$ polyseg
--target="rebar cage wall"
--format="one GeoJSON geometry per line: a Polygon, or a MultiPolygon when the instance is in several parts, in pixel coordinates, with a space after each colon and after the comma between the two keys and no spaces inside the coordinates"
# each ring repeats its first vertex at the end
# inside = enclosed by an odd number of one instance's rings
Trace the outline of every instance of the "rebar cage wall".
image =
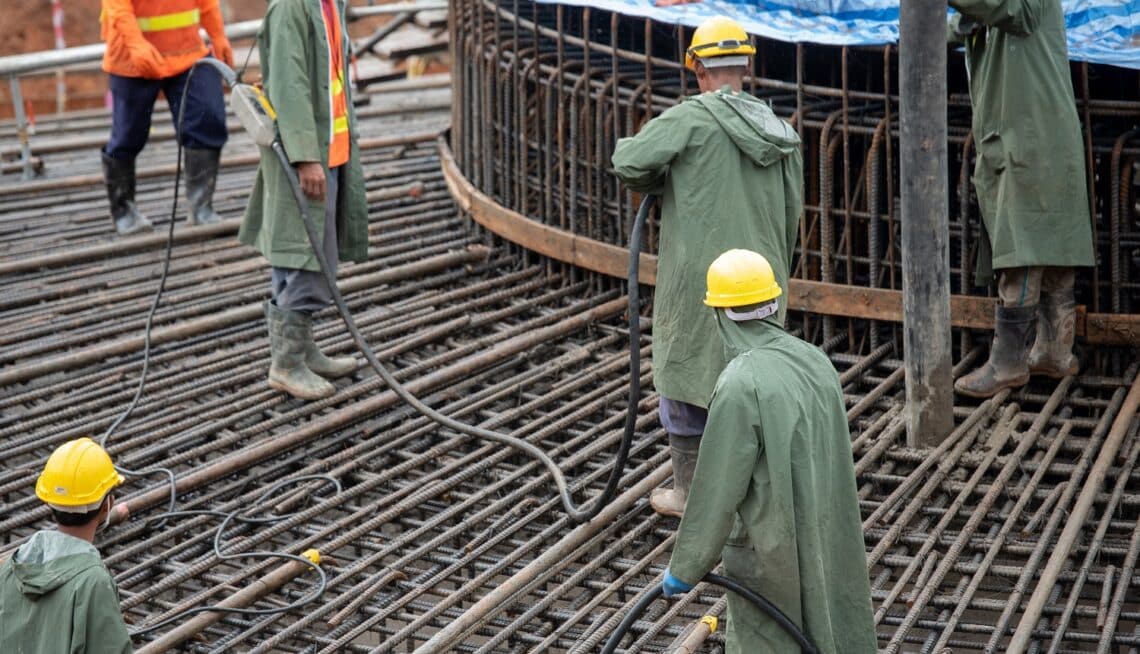
{"type": "MultiPolygon", "coordinates": [[[[643,123],[696,90],[696,78],[679,63],[691,30],[592,8],[519,1],[457,0],[452,3],[453,109],[452,149],[463,172],[473,185],[502,205],[542,223],[624,247],[638,200],[614,177],[609,159],[618,139],[636,133],[643,123]]],[[[835,47],[754,39],[758,52],[746,89],[770,102],[776,113],[792,123],[803,139],[805,206],[794,278],[891,289],[901,288],[898,196],[898,55],[896,47],[835,47]]],[[[1097,312],[1127,313],[1135,310],[1140,278],[1140,232],[1135,205],[1140,105],[1140,76],[1136,71],[1074,62],[1073,81],[1086,149],[1089,187],[1098,265],[1079,274],[1078,302],[1097,312]]],[[[949,60],[950,219],[952,294],[987,295],[973,280],[980,220],[970,175],[975,154],[967,83],[961,51],[953,50],[949,60]]],[[[851,347],[866,351],[880,342],[880,325],[804,317],[807,335],[825,341],[846,331],[851,347]]],[[[647,247],[656,248],[652,224],[647,247]]]]}

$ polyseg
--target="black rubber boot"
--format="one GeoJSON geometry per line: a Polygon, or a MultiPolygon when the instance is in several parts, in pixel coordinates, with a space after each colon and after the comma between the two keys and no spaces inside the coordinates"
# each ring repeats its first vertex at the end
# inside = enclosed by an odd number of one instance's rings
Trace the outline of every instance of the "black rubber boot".
{"type": "Polygon", "coordinates": [[[688,493],[691,486],[699,450],[701,436],[680,436],[669,434],[670,451],[673,471],[673,489],[656,489],[651,493],[650,500],[651,507],[659,514],[682,518],[688,493]]]}
{"type": "Polygon", "coordinates": [[[332,384],[310,370],[305,363],[307,342],[310,338],[311,320],[309,316],[299,312],[281,309],[268,300],[265,306],[270,342],[272,362],[268,377],[269,386],[301,399],[311,400],[325,398],[334,395],[336,390],[332,384]]]}
{"type": "Polygon", "coordinates": [[[976,398],[989,398],[1006,388],[1018,388],[1029,381],[1029,369],[1027,360],[1028,338],[1037,317],[1038,306],[1008,307],[995,306],[995,332],[989,360],[976,370],[958,379],[955,383],[955,389],[961,394],[976,398]]]}
{"type": "Polygon", "coordinates": [[[1030,373],[1042,375],[1057,379],[1076,374],[1079,370],[1079,363],[1072,351],[1075,337],[1075,304],[1072,288],[1052,294],[1042,293],[1039,309],[1036,338],[1030,353],[1028,361],[1030,373]]]}
{"type": "Polygon", "coordinates": [[[199,148],[184,148],[184,160],[187,198],[190,206],[188,219],[191,224],[198,225],[216,224],[223,218],[213,210],[212,203],[220,161],[220,150],[199,148]]]}
{"type": "Polygon", "coordinates": [[[112,158],[104,152],[102,156],[102,165],[112,218],[117,232],[123,236],[152,228],[152,223],[138,211],[134,201],[136,187],[135,164],[134,160],[120,160],[112,158]]]}

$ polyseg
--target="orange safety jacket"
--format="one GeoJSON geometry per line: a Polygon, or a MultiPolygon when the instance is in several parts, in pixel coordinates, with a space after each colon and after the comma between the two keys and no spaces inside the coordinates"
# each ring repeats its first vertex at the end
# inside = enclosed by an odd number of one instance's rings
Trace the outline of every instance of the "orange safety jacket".
{"type": "Polygon", "coordinates": [[[104,71],[122,76],[158,79],[178,75],[190,68],[193,63],[207,54],[208,50],[198,30],[204,27],[214,43],[227,43],[218,0],[102,0],[101,23],[101,36],[107,44],[102,67],[104,71]]]}
{"type": "Polygon", "coordinates": [[[342,28],[334,5],[333,0],[321,0],[322,12],[329,44],[330,80],[330,116],[332,116],[328,164],[330,168],[340,166],[348,162],[350,157],[350,141],[347,100],[345,83],[344,45],[342,39],[342,28]]]}

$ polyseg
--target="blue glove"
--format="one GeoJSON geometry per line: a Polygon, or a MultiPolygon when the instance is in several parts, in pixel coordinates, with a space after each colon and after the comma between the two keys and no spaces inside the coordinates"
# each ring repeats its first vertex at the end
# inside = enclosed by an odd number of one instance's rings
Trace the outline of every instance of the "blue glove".
{"type": "Polygon", "coordinates": [[[677,594],[685,593],[691,590],[694,586],[687,583],[675,577],[667,569],[662,583],[663,597],[670,598],[677,594]]]}

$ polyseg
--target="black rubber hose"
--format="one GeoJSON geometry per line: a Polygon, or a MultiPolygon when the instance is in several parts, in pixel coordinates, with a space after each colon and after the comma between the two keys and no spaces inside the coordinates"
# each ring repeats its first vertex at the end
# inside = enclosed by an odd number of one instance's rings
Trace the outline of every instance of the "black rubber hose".
{"type": "MultiPolygon", "coordinates": [[[[804,654],[818,654],[818,651],[798,626],[777,607],[761,595],[727,577],[709,573],[702,578],[703,582],[722,587],[745,598],[767,615],[795,640],[804,654]]],[[[637,602],[611,635],[602,650],[602,654],[613,654],[629,629],[651,603],[663,593],[661,585],[656,584],[637,602]]]]}
{"type": "Polygon", "coordinates": [[[586,508],[577,507],[574,503],[564,474],[554,461],[541,448],[524,440],[477,426],[463,423],[438,412],[418,399],[409,391],[379,362],[370,346],[359,332],[338,288],[335,273],[324,254],[320,238],[308,210],[308,201],[302,191],[298,177],[279,139],[271,147],[288,179],[302,218],[303,225],[337,309],[356,346],[389,388],[402,400],[422,414],[437,423],[455,431],[506,445],[526,453],[540,461],[550,471],[567,514],[577,522],[584,522],[593,518],[612,500],[625,465],[632,440],[638,402],[640,395],[639,304],[637,294],[637,278],[640,249],[640,232],[637,228],[638,220],[643,224],[653,201],[647,196],[635,222],[635,243],[631,243],[630,275],[633,281],[630,288],[631,370],[630,393],[625,431],[604,492],[586,508]]]}
{"type": "Polygon", "coordinates": [[[650,604],[663,594],[662,584],[655,584],[648,591],[633,607],[610,636],[601,652],[605,654],[614,654],[624,635],[650,604]]]}

